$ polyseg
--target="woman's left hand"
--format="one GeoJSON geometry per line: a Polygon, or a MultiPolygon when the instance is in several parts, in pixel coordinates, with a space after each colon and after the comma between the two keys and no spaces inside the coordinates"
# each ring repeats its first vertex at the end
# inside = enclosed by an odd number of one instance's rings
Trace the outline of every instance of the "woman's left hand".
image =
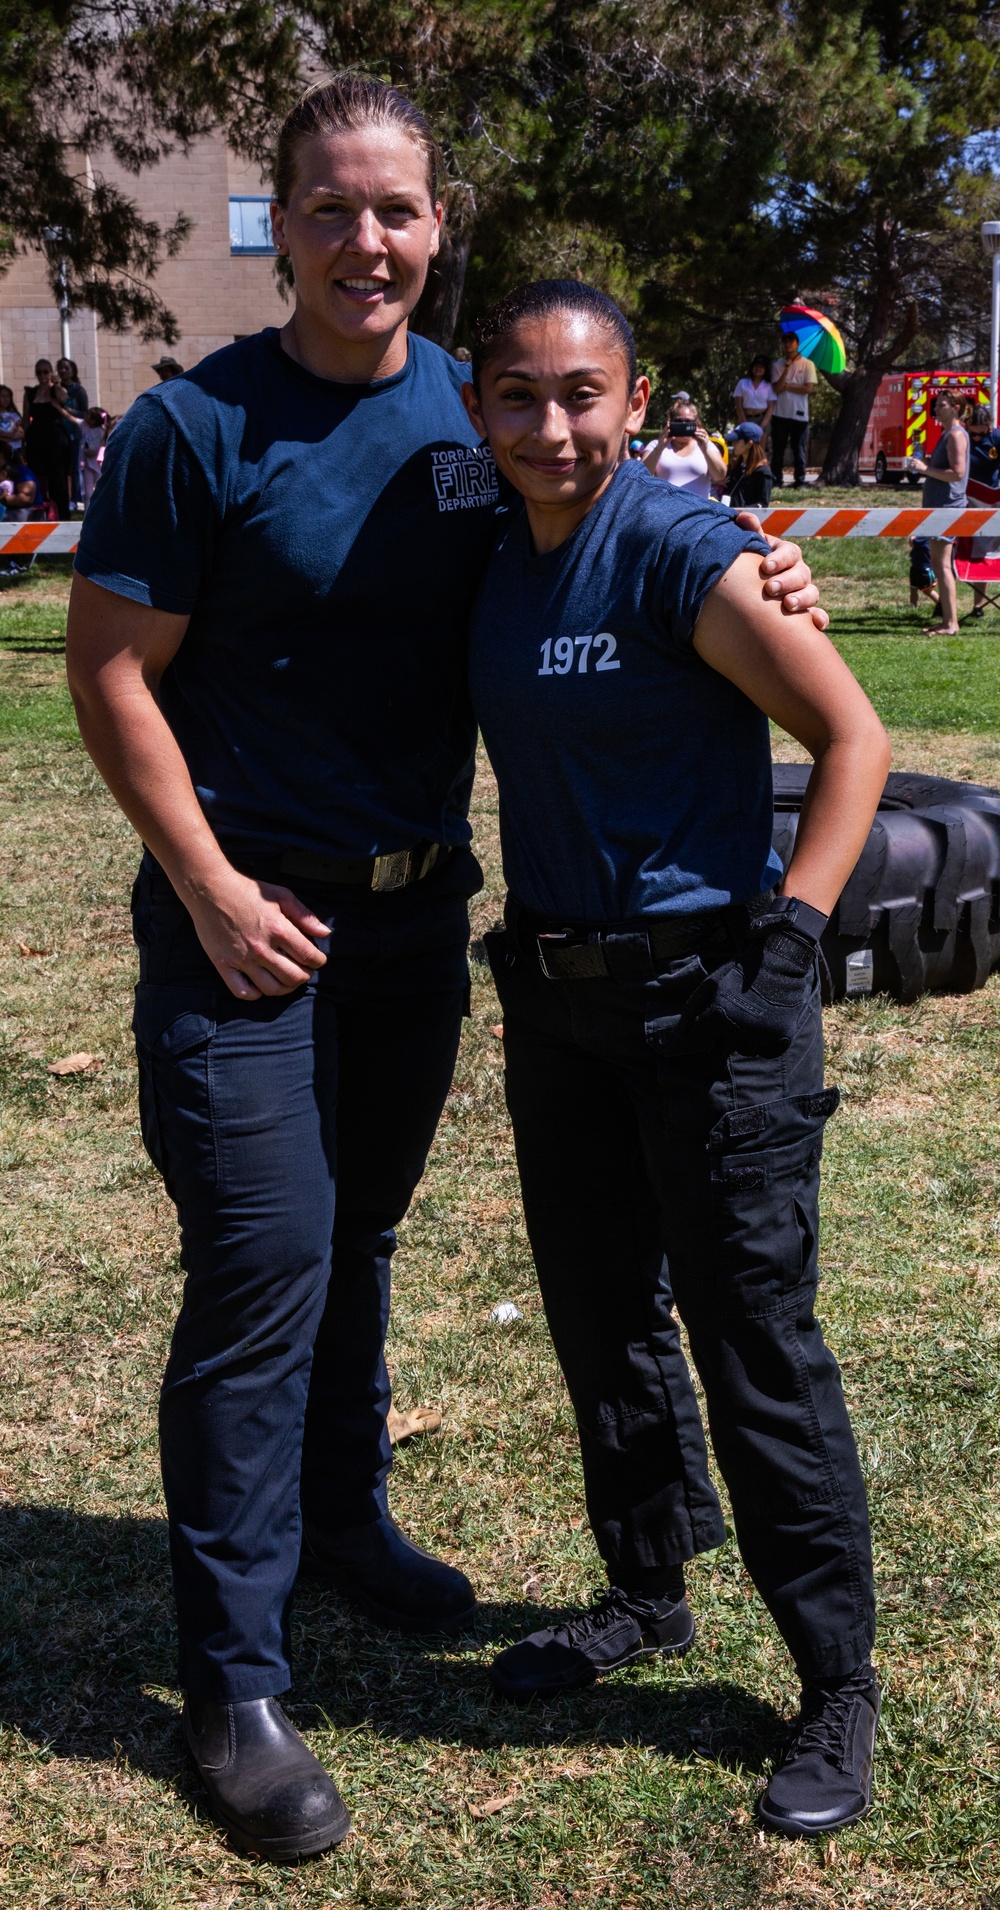
{"type": "Polygon", "coordinates": [[[762,534],[771,548],[771,555],[760,562],[759,574],[764,583],[764,597],[780,600],[782,612],[793,614],[808,610],[817,629],[826,631],[830,616],[819,606],[819,591],[812,581],[811,571],[798,545],[769,535],[763,531],[759,518],[752,512],[745,510],[737,513],[736,521],[741,529],[762,534]]]}

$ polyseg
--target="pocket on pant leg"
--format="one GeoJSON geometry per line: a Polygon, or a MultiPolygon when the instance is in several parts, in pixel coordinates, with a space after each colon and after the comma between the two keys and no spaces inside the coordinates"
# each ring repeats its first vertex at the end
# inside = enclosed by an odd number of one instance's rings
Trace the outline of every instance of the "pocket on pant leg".
{"type": "Polygon", "coordinates": [[[714,1127],[709,1146],[709,1197],[713,1292],[725,1314],[744,1318],[763,1317],[796,1305],[803,1289],[815,1285],[817,1260],[819,1172],[825,1123],[840,1101],[838,1089],[833,1088],[728,1112],[714,1127]]]}
{"type": "Polygon", "coordinates": [[[138,1061],[140,1125],[144,1146],[163,1177],[171,1197],[177,1201],[185,1181],[216,1187],[218,1178],[210,1073],[210,1048],[216,1032],[215,999],[212,992],[142,982],[136,987],[133,1026],[138,1061]]]}

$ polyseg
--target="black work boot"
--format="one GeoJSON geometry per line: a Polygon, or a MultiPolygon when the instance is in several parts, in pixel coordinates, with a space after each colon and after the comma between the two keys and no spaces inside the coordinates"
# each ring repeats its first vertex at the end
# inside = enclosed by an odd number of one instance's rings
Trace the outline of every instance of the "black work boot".
{"type": "Polygon", "coordinates": [[[304,1521],[300,1573],[320,1580],[339,1593],[349,1604],[388,1628],[409,1633],[457,1633],[468,1626],[476,1611],[476,1595],[466,1575],[420,1548],[403,1533],[388,1514],[373,1523],[336,1531],[325,1531],[304,1521]]]}
{"type": "Polygon", "coordinates": [[[791,1837],[817,1837],[850,1825],[866,1814],[871,1804],[873,1750],[880,1705],[879,1687],[870,1663],[840,1680],[817,1681],[803,1687],[800,1712],[790,1750],[759,1801],[760,1818],[767,1827],[791,1837]]]}
{"type": "Polygon", "coordinates": [[[343,1840],[351,1828],[350,1816],[334,1784],[273,1697],[227,1703],[188,1697],[184,1700],[183,1725],[185,1739],[211,1798],[213,1816],[240,1849],[251,1851],[280,1863],[319,1853],[343,1840]]]}
{"type": "Polygon", "coordinates": [[[646,1598],[611,1586],[589,1611],[552,1628],[541,1629],[499,1654],[488,1670],[494,1687],[504,1696],[522,1702],[536,1695],[551,1696],[588,1686],[606,1672],[656,1654],[683,1655],[693,1642],[696,1627],[685,1596],[679,1600],[646,1598]]]}

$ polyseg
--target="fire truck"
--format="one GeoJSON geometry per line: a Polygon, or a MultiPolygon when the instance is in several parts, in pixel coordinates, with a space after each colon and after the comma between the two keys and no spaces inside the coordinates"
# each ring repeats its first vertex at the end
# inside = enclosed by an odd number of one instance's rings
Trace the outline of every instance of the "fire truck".
{"type": "MultiPolygon", "coordinates": [[[[877,483],[898,483],[907,481],[907,461],[910,456],[929,457],[940,436],[940,428],[931,414],[931,401],[938,391],[948,390],[973,403],[990,403],[989,373],[963,373],[948,371],[894,371],[883,376],[874,401],[859,461],[859,474],[874,476],[877,483]]],[[[914,475],[909,481],[919,485],[923,480],[914,475]]]]}

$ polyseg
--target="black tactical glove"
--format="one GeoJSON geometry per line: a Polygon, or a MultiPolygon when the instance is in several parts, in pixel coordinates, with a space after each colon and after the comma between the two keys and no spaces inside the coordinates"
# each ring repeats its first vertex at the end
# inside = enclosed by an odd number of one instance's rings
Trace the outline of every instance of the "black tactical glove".
{"type": "Polygon", "coordinates": [[[819,957],[819,939],[828,917],[793,897],[775,897],[765,912],[753,919],[747,940],[735,958],[708,976],[687,1002],[677,1033],[677,1047],[700,1050],[720,1047],[762,1057],[777,1057],[788,1050],[809,1004],[815,984],[819,957]]]}

